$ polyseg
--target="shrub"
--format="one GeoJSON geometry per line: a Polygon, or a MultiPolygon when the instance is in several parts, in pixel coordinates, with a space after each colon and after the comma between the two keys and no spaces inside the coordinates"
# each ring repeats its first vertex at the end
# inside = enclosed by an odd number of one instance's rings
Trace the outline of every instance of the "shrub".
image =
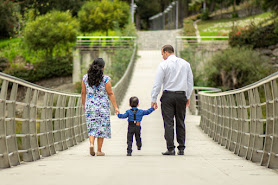
{"type": "Polygon", "coordinates": [[[274,45],[278,43],[278,38],[277,23],[274,23],[263,27],[257,26],[253,24],[245,28],[235,27],[232,30],[229,34],[229,45],[233,47],[238,46],[249,46],[253,48],[258,48],[267,47],[271,45],[274,45]]]}
{"type": "Polygon", "coordinates": [[[111,75],[112,83],[113,87],[121,78],[125,72],[130,61],[133,51],[133,49],[127,48],[123,49],[117,49],[112,57],[112,62],[111,66],[108,70],[108,74],[109,72],[111,75]]]}
{"type": "Polygon", "coordinates": [[[255,82],[265,77],[273,72],[270,63],[270,59],[267,57],[259,55],[259,53],[249,48],[243,48],[236,47],[234,48],[230,48],[216,54],[205,64],[203,73],[204,77],[204,81],[207,81],[207,86],[220,87],[224,89],[234,89],[242,87],[255,82]]]}
{"type": "Polygon", "coordinates": [[[206,11],[201,14],[201,19],[203,20],[207,20],[211,17],[209,17],[209,13],[207,9],[206,11]]]}
{"type": "Polygon", "coordinates": [[[195,29],[193,25],[193,20],[189,18],[185,18],[187,19],[184,19],[183,34],[187,36],[196,36],[195,29]]]}
{"type": "Polygon", "coordinates": [[[69,48],[75,43],[79,25],[77,21],[71,15],[69,11],[65,12],[54,11],[38,17],[33,21],[27,22],[24,32],[24,40],[28,47],[33,50],[42,50],[46,51],[46,56],[51,58],[55,47],[57,48],[64,47],[69,48]]]}
{"type": "Polygon", "coordinates": [[[29,63],[25,63],[15,64],[5,70],[4,73],[23,79],[30,82],[37,82],[37,81],[53,77],[70,76],[72,73],[73,68],[72,63],[72,58],[65,57],[61,57],[59,58],[58,58],[33,64],[29,63]]]}
{"type": "Polygon", "coordinates": [[[135,24],[130,21],[129,20],[128,24],[125,25],[122,31],[122,35],[125,36],[133,36],[137,37],[137,33],[136,29],[135,24]]]}
{"type": "Polygon", "coordinates": [[[196,48],[197,46],[193,45],[195,46],[190,46],[181,51],[180,54],[181,58],[185,59],[186,61],[190,63],[192,71],[194,75],[194,85],[197,86],[202,86],[204,85],[202,81],[202,75],[199,73],[201,64],[201,60],[200,55],[199,56],[196,52],[197,48],[196,48]]]}
{"type": "Polygon", "coordinates": [[[81,31],[84,32],[99,31],[97,30],[104,31],[108,34],[108,30],[113,28],[115,24],[115,22],[118,22],[120,28],[124,28],[123,27],[127,22],[128,24],[129,12],[129,5],[125,2],[120,1],[116,0],[112,1],[108,0],[104,0],[100,1],[90,1],[84,4],[81,9],[78,13],[78,15],[81,27],[81,31]]]}

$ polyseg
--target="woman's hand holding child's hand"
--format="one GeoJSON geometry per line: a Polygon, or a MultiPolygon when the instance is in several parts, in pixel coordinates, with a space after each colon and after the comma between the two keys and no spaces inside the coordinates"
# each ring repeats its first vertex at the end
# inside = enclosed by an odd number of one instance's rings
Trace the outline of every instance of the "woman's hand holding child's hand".
{"type": "Polygon", "coordinates": [[[115,111],[115,112],[117,116],[120,112],[118,108],[116,108],[115,111]]]}

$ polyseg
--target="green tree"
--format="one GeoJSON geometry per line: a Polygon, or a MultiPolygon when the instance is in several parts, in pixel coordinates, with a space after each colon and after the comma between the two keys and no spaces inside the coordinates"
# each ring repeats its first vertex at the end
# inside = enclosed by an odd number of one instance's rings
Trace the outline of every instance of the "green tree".
{"type": "Polygon", "coordinates": [[[273,68],[270,64],[270,59],[253,50],[253,49],[241,47],[242,48],[237,47],[233,48],[230,48],[216,54],[205,64],[202,74],[203,80],[207,82],[207,86],[220,87],[224,89],[234,89],[242,87],[248,85],[257,81],[269,75],[273,72],[273,68]]]}
{"type": "Polygon", "coordinates": [[[81,7],[86,0],[15,0],[16,3],[17,1],[20,5],[22,10],[23,9],[28,8],[26,9],[32,8],[36,10],[36,15],[42,15],[47,13],[54,9],[59,11],[63,11],[70,10],[73,16],[76,16],[81,7]]]}
{"type": "Polygon", "coordinates": [[[15,16],[14,17],[14,13],[19,11],[19,10],[18,6],[14,3],[7,0],[0,0],[0,38],[3,37],[9,37],[13,35],[14,33],[14,27],[16,26],[17,22],[17,20],[15,16]]]}
{"type": "Polygon", "coordinates": [[[264,9],[267,9],[265,10],[269,9],[273,10],[276,14],[277,16],[278,12],[278,5],[277,0],[263,0],[263,5],[264,9]]]}
{"type": "Polygon", "coordinates": [[[116,21],[119,25],[121,29],[127,22],[128,24],[129,12],[129,5],[125,2],[120,1],[116,0],[112,1],[108,0],[103,0],[99,1],[90,1],[84,4],[81,9],[78,13],[78,15],[80,22],[81,30],[82,32],[99,31],[105,31],[108,36],[108,30],[113,28],[116,21]]]}
{"type": "Polygon", "coordinates": [[[46,14],[38,17],[33,21],[28,22],[24,30],[24,40],[28,47],[33,50],[44,50],[47,57],[52,57],[54,47],[61,48],[69,48],[74,41],[75,43],[79,25],[78,21],[72,17],[69,11],[65,12],[53,11],[46,14]]]}

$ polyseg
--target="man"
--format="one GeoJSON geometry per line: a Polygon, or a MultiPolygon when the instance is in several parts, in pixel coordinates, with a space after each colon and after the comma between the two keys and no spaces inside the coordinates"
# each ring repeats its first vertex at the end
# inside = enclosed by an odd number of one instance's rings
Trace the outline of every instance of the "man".
{"type": "Polygon", "coordinates": [[[186,107],[189,106],[190,101],[189,99],[192,93],[193,87],[193,76],[191,68],[189,63],[183,59],[179,58],[174,55],[174,48],[170,45],[163,46],[161,51],[164,61],[159,65],[158,69],[154,83],[151,97],[152,101],[151,106],[153,107],[157,107],[157,97],[161,89],[161,85],[163,85],[163,94],[160,99],[165,132],[164,136],[167,144],[167,151],[161,154],[166,155],[175,155],[174,134],[174,118],[175,116],[176,128],[176,136],[178,144],[178,155],[184,155],[186,133],[185,128],[185,123],[186,107]]]}

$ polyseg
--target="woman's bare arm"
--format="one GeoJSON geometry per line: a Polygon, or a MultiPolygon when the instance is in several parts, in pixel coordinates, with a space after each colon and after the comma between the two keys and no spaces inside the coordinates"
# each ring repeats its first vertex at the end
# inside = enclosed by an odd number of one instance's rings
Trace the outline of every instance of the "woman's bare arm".
{"type": "Polygon", "coordinates": [[[85,106],[86,96],[86,87],[84,83],[84,81],[82,81],[82,87],[81,96],[82,100],[83,110],[85,110],[85,106]]]}
{"type": "Polygon", "coordinates": [[[112,86],[110,81],[109,81],[105,84],[105,88],[107,92],[109,98],[115,110],[115,113],[118,114],[119,112],[116,102],[115,96],[112,90],[112,86]]]}

